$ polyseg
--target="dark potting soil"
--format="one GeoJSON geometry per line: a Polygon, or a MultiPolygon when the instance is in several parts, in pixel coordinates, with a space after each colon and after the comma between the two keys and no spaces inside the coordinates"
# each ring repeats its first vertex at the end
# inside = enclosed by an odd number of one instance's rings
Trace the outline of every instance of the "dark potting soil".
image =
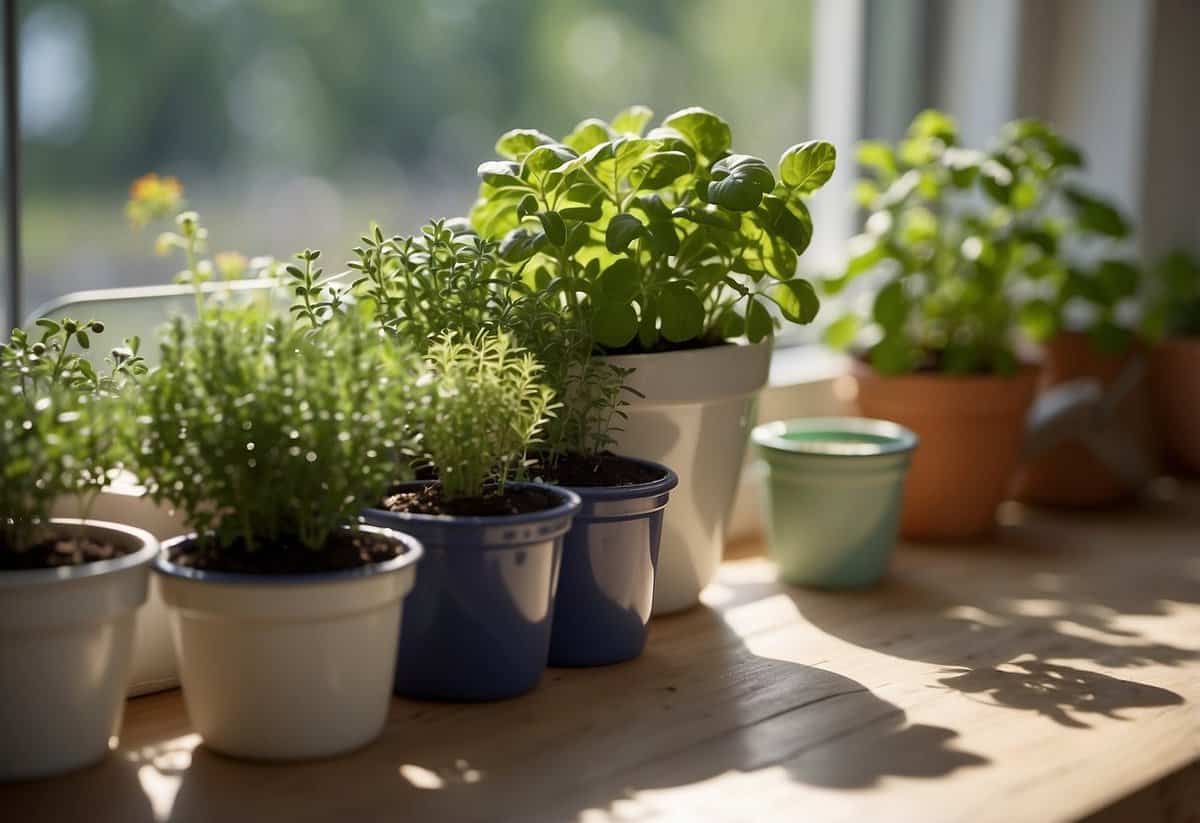
{"type": "Polygon", "coordinates": [[[408,491],[391,494],[383,500],[383,509],[399,513],[472,517],[494,517],[518,515],[542,511],[558,506],[562,502],[557,496],[543,490],[530,488],[507,488],[503,494],[487,493],[481,496],[444,499],[439,485],[431,484],[418,491],[408,491]]]}
{"type": "Polygon", "coordinates": [[[663,472],[608,452],[593,455],[573,454],[562,455],[552,465],[540,459],[533,472],[545,482],[566,487],[618,487],[650,483],[660,480],[665,476],[663,472]]]}
{"type": "Polygon", "coordinates": [[[715,337],[702,337],[678,343],[671,342],[662,337],[652,346],[648,348],[642,346],[639,340],[635,337],[630,343],[622,347],[602,350],[599,354],[612,356],[623,355],[661,353],[709,348],[728,344],[724,339],[715,337]]]}
{"type": "Polygon", "coordinates": [[[132,549],[101,542],[90,537],[60,536],[40,542],[25,550],[15,551],[0,550],[0,571],[15,571],[72,566],[113,559],[131,553],[132,549]]]}
{"type": "Polygon", "coordinates": [[[228,547],[222,547],[213,538],[202,538],[174,549],[170,556],[172,562],[199,570],[234,573],[274,575],[310,574],[340,571],[389,560],[409,550],[404,544],[369,534],[339,531],[334,533],[320,551],[309,550],[293,542],[257,543],[252,551],[241,538],[228,547]]]}

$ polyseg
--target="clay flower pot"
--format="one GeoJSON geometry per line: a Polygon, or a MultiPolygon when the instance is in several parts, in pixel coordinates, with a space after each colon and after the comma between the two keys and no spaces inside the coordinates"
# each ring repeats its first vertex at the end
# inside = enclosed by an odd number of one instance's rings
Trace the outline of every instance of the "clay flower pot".
{"type": "MultiPolygon", "coordinates": [[[[1122,475],[1087,444],[1084,437],[1073,437],[1061,442],[1031,461],[1020,470],[1016,485],[1016,496],[1022,500],[1040,504],[1085,507],[1112,504],[1139,492],[1136,481],[1122,475]]],[[[1060,333],[1046,345],[1044,365],[1039,385],[1041,391],[1072,381],[1089,378],[1099,381],[1106,391],[1110,392],[1143,351],[1138,346],[1114,355],[1098,351],[1085,333],[1060,333]]],[[[1153,435],[1146,380],[1140,377],[1131,387],[1122,390],[1104,425],[1104,437],[1119,436],[1128,439],[1131,447],[1148,456],[1153,450],[1153,435]]]]}
{"type": "Polygon", "coordinates": [[[937,374],[882,376],[865,364],[856,362],[852,368],[858,383],[858,403],[864,416],[896,422],[913,431],[920,440],[906,484],[900,530],[906,538],[939,540],[962,539],[986,534],[993,526],[996,507],[1004,499],[1017,466],[1025,429],[1026,417],[1036,391],[1038,369],[1026,366],[1012,376],[957,376],[937,374]]]}
{"type": "Polygon", "coordinates": [[[1171,463],[1186,471],[1200,474],[1200,338],[1175,338],[1160,341],[1150,353],[1150,382],[1155,424],[1167,456],[1171,463]]]}

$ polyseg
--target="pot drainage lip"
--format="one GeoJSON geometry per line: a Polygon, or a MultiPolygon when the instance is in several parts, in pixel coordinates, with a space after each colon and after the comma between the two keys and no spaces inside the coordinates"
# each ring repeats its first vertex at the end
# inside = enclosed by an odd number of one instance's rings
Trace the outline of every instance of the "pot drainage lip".
{"type": "Polygon", "coordinates": [[[891,421],[851,417],[803,418],[771,422],[756,427],[752,434],[755,444],[762,448],[786,453],[838,457],[869,457],[901,454],[914,450],[918,442],[917,436],[911,430],[891,421]]]}

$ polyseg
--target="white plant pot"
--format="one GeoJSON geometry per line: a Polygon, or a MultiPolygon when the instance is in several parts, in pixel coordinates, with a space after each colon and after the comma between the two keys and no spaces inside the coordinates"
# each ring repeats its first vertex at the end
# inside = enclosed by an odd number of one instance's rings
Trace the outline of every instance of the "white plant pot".
{"type": "MultiPolygon", "coordinates": [[[[136,696],[178,687],[179,681],[171,640],[166,606],[162,599],[158,579],[151,575],[147,601],[136,617],[132,659],[127,690],[127,696],[136,696]]],[[[86,512],[87,518],[127,524],[148,531],[160,541],[186,533],[187,529],[182,515],[164,504],[155,503],[131,477],[124,477],[103,490],[91,503],[86,512]]],[[[85,510],[78,499],[68,497],[58,500],[54,514],[69,517],[83,516],[85,510]]]]}
{"type": "Polygon", "coordinates": [[[360,530],[392,537],[407,544],[406,553],[386,562],[325,574],[287,575],[254,575],[201,571],[169,561],[170,551],[191,536],[168,542],[155,567],[168,608],[185,702],[192,725],[210,748],[237,757],[261,760],[298,760],[335,755],[361,747],[379,735],[385,723],[392,689],[401,620],[402,600],[412,588],[422,546],[410,536],[363,525],[360,530]]]}
{"type": "Polygon", "coordinates": [[[711,581],[721,560],[726,525],[739,481],[750,430],[754,426],[756,393],[767,382],[771,352],[771,343],[728,345],[666,353],[613,356],[606,360],[623,368],[635,369],[627,383],[645,397],[632,396],[614,450],[618,453],[663,463],[680,476],[666,511],[654,594],[653,615],[677,612],[697,604],[701,590],[711,581]]]}
{"type": "Polygon", "coordinates": [[[131,551],[114,559],[67,567],[0,572],[0,780],[29,779],[57,774],[94,763],[104,756],[119,730],[131,660],[136,612],[146,599],[150,566],[159,552],[159,542],[146,531],[112,523],[61,518],[50,522],[63,525],[84,524],[88,533],[131,551]]]}

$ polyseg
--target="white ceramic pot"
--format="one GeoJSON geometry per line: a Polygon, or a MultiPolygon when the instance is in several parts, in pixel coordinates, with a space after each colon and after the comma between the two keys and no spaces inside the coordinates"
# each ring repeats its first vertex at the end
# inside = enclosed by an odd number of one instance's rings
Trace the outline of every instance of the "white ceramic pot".
{"type": "Polygon", "coordinates": [[[680,476],[666,512],[654,593],[654,615],[676,612],[698,604],[700,591],[710,582],[721,560],[726,525],[739,482],[758,391],[767,381],[771,352],[770,343],[753,344],[729,344],[708,348],[665,353],[613,356],[606,360],[623,368],[635,369],[627,383],[645,397],[632,396],[614,450],[618,453],[663,463],[680,476]]]}
{"type": "Polygon", "coordinates": [[[256,575],[201,571],[169,561],[171,551],[194,535],[167,542],[155,566],[168,609],[185,702],[192,725],[210,748],[233,756],[261,760],[296,760],[330,756],[362,747],[380,734],[386,719],[392,689],[401,620],[402,601],[414,585],[416,562],[424,552],[419,542],[407,535],[362,525],[361,530],[404,542],[408,551],[387,562],[326,574],[256,575]]]}
{"type": "Polygon", "coordinates": [[[160,550],[157,540],[145,531],[111,523],[61,518],[50,522],[70,526],[83,525],[89,533],[130,551],[114,559],[68,567],[0,572],[0,780],[30,779],[62,773],[101,760],[118,733],[130,667],[136,611],[146,601],[150,565],[160,550]]]}
{"type": "MultiPolygon", "coordinates": [[[[158,579],[151,575],[148,596],[144,607],[138,611],[135,623],[133,654],[127,691],[127,696],[136,696],[178,687],[179,681],[171,639],[166,607],[162,600],[158,579]]],[[[187,529],[182,515],[164,504],[156,504],[131,477],[125,477],[108,486],[92,501],[86,510],[87,518],[125,524],[148,531],[160,541],[186,533],[187,529]]],[[[69,517],[82,516],[85,510],[79,500],[67,497],[57,501],[54,514],[69,517]]]]}

